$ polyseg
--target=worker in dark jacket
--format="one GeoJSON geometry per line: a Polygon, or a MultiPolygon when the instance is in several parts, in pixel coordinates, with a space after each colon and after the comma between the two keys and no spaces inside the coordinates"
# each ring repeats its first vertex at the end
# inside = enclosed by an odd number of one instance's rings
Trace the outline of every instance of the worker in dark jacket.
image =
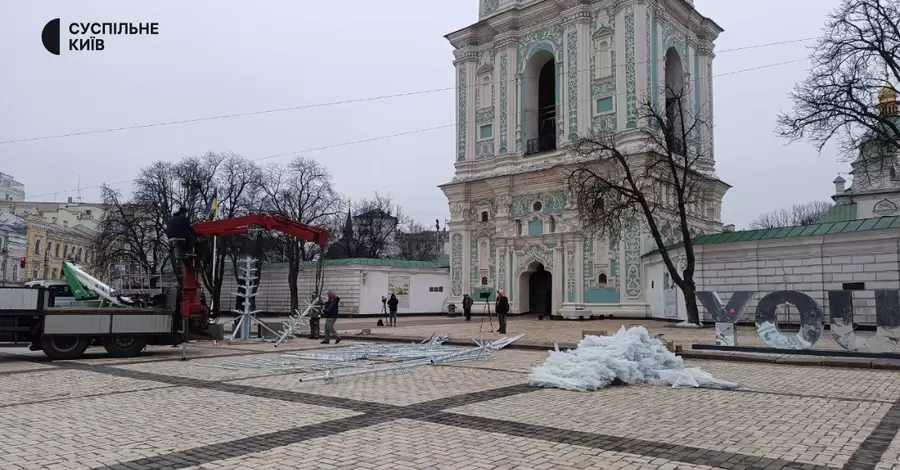
{"type": "Polygon", "coordinates": [[[328,291],[328,299],[323,308],[323,315],[326,319],[325,326],[325,335],[322,344],[329,344],[332,337],[335,338],[335,344],[339,343],[341,339],[336,332],[335,325],[338,315],[340,298],[332,292],[328,291]]]}
{"type": "Polygon", "coordinates": [[[462,301],[462,305],[465,318],[465,321],[471,321],[472,308],[474,302],[472,298],[468,294],[464,294],[462,301]]]}
{"type": "Polygon", "coordinates": [[[507,319],[507,315],[510,309],[508,298],[505,295],[503,290],[497,290],[496,311],[498,315],[499,325],[498,333],[502,334],[506,334],[507,319]]]}
{"type": "Polygon", "coordinates": [[[390,315],[389,318],[389,326],[396,327],[399,301],[396,296],[396,295],[392,293],[387,303],[389,310],[390,315]]]}
{"type": "Polygon", "coordinates": [[[189,254],[193,253],[197,237],[197,234],[187,216],[187,208],[181,207],[172,216],[169,220],[166,229],[166,236],[171,240],[176,239],[180,239],[184,240],[181,246],[184,254],[189,254]]]}

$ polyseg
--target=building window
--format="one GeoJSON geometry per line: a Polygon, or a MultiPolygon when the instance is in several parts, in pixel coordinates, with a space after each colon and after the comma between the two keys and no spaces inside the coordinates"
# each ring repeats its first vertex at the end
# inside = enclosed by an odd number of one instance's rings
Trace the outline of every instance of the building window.
{"type": "Polygon", "coordinates": [[[555,233],[557,228],[555,219],[552,215],[549,219],[549,232],[551,233],[555,233]]]}
{"type": "Polygon", "coordinates": [[[63,254],[63,258],[64,258],[68,259],[69,255],[69,249],[68,245],[64,245],[63,254]]]}
{"type": "Polygon", "coordinates": [[[598,283],[601,288],[602,288],[606,287],[608,283],[608,279],[606,274],[604,273],[600,273],[598,277],[598,283]]]}
{"type": "Polygon", "coordinates": [[[557,110],[556,106],[557,84],[556,80],[557,70],[554,54],[545,50],[534,54],[525,65],[523,77],[523,105],[525,112],[523,130],[525,142],[525,154],[529,155],[556,150],[557,122],[557,110]]]}
{"type": "Polygon", "coordinates": [[[522,224],[520,220],[516,220],[515,223],[515,229],[517,237],[522,235],[522,224]]]}
{"type": "Polygon", "coordinates": [[[482,213],[481,211],[481,222],[488,222],[489,218],[488,212],[487,211],[483,211],[482,213]]]}
{"type": "Polygon", "coordinates": [[[482,277],[481,280],[481,285],[483,286],[487,286],[488,284],[488,278],[486,277],[482,277]]]}
{"type": "Polygon", "coordinates": [[[82,248],[78,248],[76,257],[75,257],[77,262],[78,261],[80,262],[82,258],[82,248]]]}
{"type": "Polygon", "coordinates": [[[596,100],[596,113],[599,114],[608,113],[613,111],[614,102],[612,97],[607,97],[605,98],[601,98],[596,100]]]}
{"type": "Polygon", "coordinates": [[[60,255],[60,245],[58,242],[57,245],[55,247],[55,257],[59,257],[60,255]]]}
{"type": "Polygon", "coordinates": [[[485,140],[493,138],[492,131],[492,124],[486,124],[479,127],[479,140],[485,140]]]}
{"type": "Polygon", "coordinates": [[[34,254],[39,255],[40,253],[41,240],[39,238],[35,240],[34,253],[34,254]]]}
{"type": "Polygon", "coordinates": [[[534,212],[540,212],[542,209],[542,203],[539,201],[537,201],[533,203],[533,208],[534,212]]]}
{"type": "Polygon", "coordinates": [[[604,78],[612,75],[611,57],[609,45],[605,40],[597,44],[595,61],[596,73],[597,78],[604,78]]]}

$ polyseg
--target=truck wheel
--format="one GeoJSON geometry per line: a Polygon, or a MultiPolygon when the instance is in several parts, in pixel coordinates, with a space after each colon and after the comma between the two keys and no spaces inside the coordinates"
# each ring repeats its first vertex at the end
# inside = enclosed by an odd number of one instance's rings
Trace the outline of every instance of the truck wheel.
{"type": "Polygon", "coordinates": [[[123,335],[117,335],[113,336],[108,336],[103,338],[103,345],[109,356],[120,358],[137,356],[145,348],[147,343],[146,338],[141,336],[123,335]]]}
{"type": "Polygon", "coordinates": [[[79,358],[89,346],[91,338],[79,336],[49,335],[41,335],[41,342],[42,348],[46,356],[52,360],[71,360],[79,358]]]}

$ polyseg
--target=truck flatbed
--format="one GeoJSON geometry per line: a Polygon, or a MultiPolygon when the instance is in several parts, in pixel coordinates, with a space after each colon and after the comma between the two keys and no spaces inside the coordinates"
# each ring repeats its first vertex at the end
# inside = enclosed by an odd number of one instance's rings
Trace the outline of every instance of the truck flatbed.
{"type": "MultiPolygon", "coordinates": [[[[184,341],[185,334],[180,316],[174,310],[159,308],[101,307],[69,306],[53,308],[44,289],[15,288],[0,288],[0,342],[29,345],[32,350],[41,350],[52,359],[77,359],[92,344],[102,344],[110,355],[116,357],[128,357],[137,355],[148,345],[177,345],[184,341]]],[[[209,328],[197,335],[188,330],[187,336],[192,339],[221,339],[221,328],[209,328]]]]}

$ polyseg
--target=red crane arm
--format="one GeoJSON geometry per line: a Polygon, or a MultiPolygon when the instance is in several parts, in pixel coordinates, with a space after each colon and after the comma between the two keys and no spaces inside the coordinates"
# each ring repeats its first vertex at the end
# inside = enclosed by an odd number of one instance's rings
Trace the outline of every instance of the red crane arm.
{"type": "Polygon", "coordinates": [[[327,245],[328,239],[328,233],[325,229],[304,224],[283,216],[257,213],[234,218],[194,223],[193,227],[199,236],[228,236],[246,233],[251,226],[260,226],[269,231],[276,231],[302,239],[306,241],[315,243],[324,249],[327,245]]]}
{"type": "MultiPolygon", "coordinates": [[[[258,213],[239,217],[212,221],[199,222],[192,225],[198,236],[204,237],[219,236],[230,236],[244,234],[253,226],[261,226],[267,231],[277,231],[318,245],[324,250],[319,259],[319,267],[321,271],[324,253],[328,240],[328,233],[325,229],[304,224],[283,216],[258,213]]],[[[185,321],[194,314],[203,314],[207,311],[202,304],[198,293],[200,286],[197,273],[201,268],[199,258],[189,258],[182,261],[182,289],[181,312],[185,321]]]]}

